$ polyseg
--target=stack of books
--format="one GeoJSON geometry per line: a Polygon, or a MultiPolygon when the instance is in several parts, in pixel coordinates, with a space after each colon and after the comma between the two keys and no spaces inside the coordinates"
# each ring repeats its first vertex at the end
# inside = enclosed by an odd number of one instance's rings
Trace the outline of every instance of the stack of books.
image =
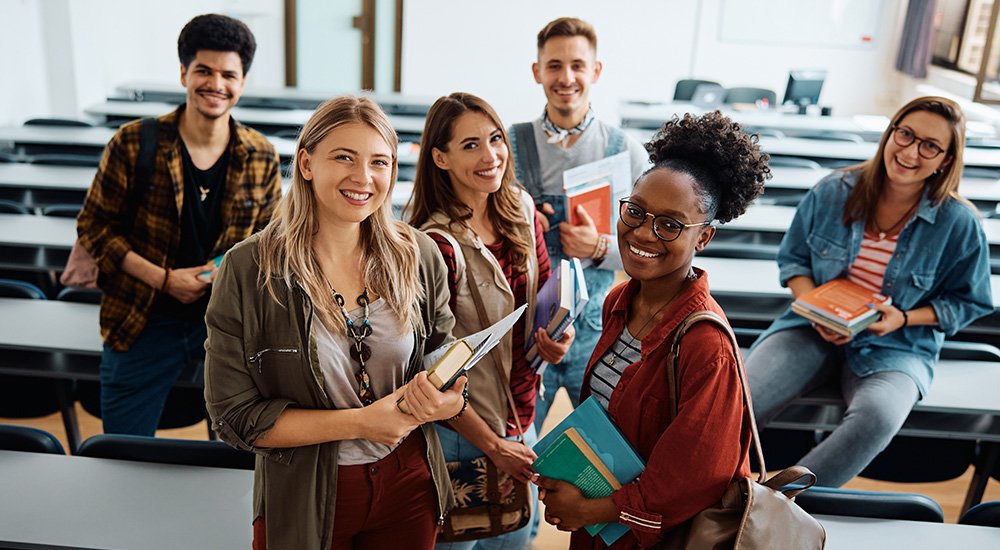
{"type": "Polygon", "coordinates": [[[892,303],[891,297],[870,290],[846,279],[834,279],[798,297],[793,303],[791,307],[794,312],[842,336],[853,337],[866,328],[881,319],[881,313],[872,308],[870,304],[881,303],[888,305],[892,303]]]}
{"type": "Polygon", "coordinates": [[[538,346],[534,335],[538,328],[544,328],[553,340],[559,340],[568,328],[582,312],[584,307],[589,300],[589,295],[583,273],[583,268],[579,259],[575,258],[571,260],[563,259],[537,294],[535,316],[533,326],[525,345],[527,362],[537,373],[544,369],[544,361],[538,353],[538,346]]]}
{"type": "MultiPolygon", "coordinates": [[[[609,496],[623,485],[635,480],[645,468],[645,463],[614,424],[605,410],[594,397],[589,397],[566,418],[536,444],[533,448],[538,457],[533,464],[534,470],[543,476],[568,482],[579,488],[586,498],[600,498],[609,496]]],[[[618,522],[584,526],[592,536],[600,536],[607,545],[611,545],[629,530],[618,522]]]]}

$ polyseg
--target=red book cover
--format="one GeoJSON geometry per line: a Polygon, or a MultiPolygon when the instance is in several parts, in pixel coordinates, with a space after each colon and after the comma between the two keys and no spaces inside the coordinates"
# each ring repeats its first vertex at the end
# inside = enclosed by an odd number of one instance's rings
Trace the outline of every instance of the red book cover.
{"type": "Polygon", "coordinates": [[[576,225],[580,224],[580,218],[576,211],[577,206],[582,206],[587,213],[594,221],[598,233],[602,235],[608,235],[612,233],[611,227],[612,211],[612,192],[610,180],[583,188],[571,190],[566,192],[568,218],[571,224],[576,225]]]}

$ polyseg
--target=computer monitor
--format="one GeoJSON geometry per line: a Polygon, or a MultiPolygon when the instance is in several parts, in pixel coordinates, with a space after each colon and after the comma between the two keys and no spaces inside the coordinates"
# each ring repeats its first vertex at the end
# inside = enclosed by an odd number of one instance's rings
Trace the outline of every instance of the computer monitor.
{"type": "Polygon", "coordinates": [[[805,106],[818,104],[820,94],[826,75],[826,71],[822,70],[792,70],[789,74],[785,93],[783,103],[798,105],[804,112],[805,106]]]}

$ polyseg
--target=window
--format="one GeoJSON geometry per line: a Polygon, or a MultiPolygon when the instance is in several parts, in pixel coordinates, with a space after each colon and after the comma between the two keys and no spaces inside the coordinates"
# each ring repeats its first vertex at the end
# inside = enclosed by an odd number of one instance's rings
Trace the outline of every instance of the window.
{"type": "Polygon", "coordinates": [[[973,100],[984,103],[1000,103],[1000,28],[997,23],[1000,0],[938,0],[934,22],[935,33],[932,42],[932,64],[959,71],[976,77],[977,83],[973,100]]]}

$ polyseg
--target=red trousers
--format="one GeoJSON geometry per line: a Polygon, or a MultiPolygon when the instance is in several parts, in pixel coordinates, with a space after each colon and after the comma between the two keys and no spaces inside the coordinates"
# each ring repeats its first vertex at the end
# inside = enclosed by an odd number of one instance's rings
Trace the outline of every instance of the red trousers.
{"type": "MultiPolygon", "coordinates": [[[[437,493],[427,464],[426,445],[421,429],[416,429],[389,455],[374,463],[338,467],[336,507],[331,550],[364,549],[378,550],[403,546],[416,549],[433,549],[438,528],[438,508],[437,493]]],[[[253,523],[253,550],[266,550],[266,519],[258,516],[253,523]]]]}

